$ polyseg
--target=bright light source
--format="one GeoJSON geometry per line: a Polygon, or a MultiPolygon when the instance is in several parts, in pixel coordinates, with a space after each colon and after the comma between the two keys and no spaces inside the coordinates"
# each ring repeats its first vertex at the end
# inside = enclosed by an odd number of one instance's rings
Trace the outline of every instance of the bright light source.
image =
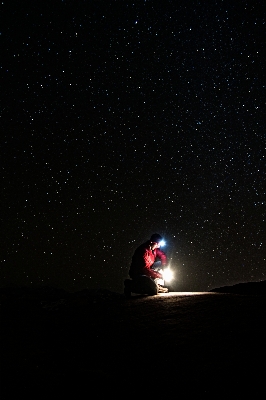
{"type": "Polygon", "coordinates": [[[165,241],[163,240],[159,242],[159,244],[161,247],[165,245],[165,241]]]}
{"type": "Polygon", "coordinates": [[[167,268],[163,270],[163,278],[166,282],[170,282],[173,278],[173,271],[169,268],[167,268]]]}

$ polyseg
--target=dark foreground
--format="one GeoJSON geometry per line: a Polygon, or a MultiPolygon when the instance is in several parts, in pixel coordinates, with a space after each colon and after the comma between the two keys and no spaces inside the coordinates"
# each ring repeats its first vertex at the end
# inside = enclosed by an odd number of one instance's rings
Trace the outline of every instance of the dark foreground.
{"type": "Polygon", "coordinates": [[[265,386],[266,332],[265,321],[266,295],[223,293],[179,293],[150,297],[136,296],[128,300],[121,295],[105,291],[90,292],[86,291],[74,294],[44,288],[38,290],[28,291],[24,289],[2,292],[1,310],[2,352],[1,399],[8,399],[15,395],[27,394],[27,398],[37,399],[51,395],[97,396],[106,395],[121,397],[136,395],[141,398],[153,395],[160,396],[177,395],[225,395],[230,398],[236,395],[259,395],[265,386]]]}

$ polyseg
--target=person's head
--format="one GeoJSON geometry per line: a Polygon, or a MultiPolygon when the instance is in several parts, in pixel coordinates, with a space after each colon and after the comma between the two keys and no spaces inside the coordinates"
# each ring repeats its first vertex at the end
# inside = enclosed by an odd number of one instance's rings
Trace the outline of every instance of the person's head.
{"type": "Polygon", "coordinates": [[[150,242],[151,242],[151,246],[153,250],[160,247],[160,244],[162,240],[162,238],[159,234],[155,233],[156,234],[151,235],[150,242]]]}

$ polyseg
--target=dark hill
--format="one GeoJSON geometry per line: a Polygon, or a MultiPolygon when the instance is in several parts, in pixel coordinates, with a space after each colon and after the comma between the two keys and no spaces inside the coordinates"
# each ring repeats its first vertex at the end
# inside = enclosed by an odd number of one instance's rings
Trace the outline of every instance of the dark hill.
{"type": "Polygon", "coordinates": [[[215,289],[210,290],[210,292],[225,293],[245,294],[248,295],[266,295],[266,281],[259,281],[261,282],[256,282],[240,283],[230,286],[226,286],[215,289]]]}

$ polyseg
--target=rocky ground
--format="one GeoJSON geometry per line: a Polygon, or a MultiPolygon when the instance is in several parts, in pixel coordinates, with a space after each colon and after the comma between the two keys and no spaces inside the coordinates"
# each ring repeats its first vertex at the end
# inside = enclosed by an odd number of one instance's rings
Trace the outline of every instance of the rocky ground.
{"type": "Polygon", "coordinates": [[[2,399],[9,399],[15,394],[26,394],[28,398],[41,398],[52,394],[81,396],[94,393],[100,396],[107,393],[120,397],[137,395],[142,398],[152,395],[225,395],[229,398],[244,394],[258,395],[265,386],[266,329],[264,320],[266,309],[265,282],[217,289],[211,292],[189,293],[178,292],[153,296],[136,296],[126,300],[123,295],[103,290],[70,293],[50,288],[29,289],[25,288],[1,289],[1,312],[2,372],[1,387],[2,399]]]}

